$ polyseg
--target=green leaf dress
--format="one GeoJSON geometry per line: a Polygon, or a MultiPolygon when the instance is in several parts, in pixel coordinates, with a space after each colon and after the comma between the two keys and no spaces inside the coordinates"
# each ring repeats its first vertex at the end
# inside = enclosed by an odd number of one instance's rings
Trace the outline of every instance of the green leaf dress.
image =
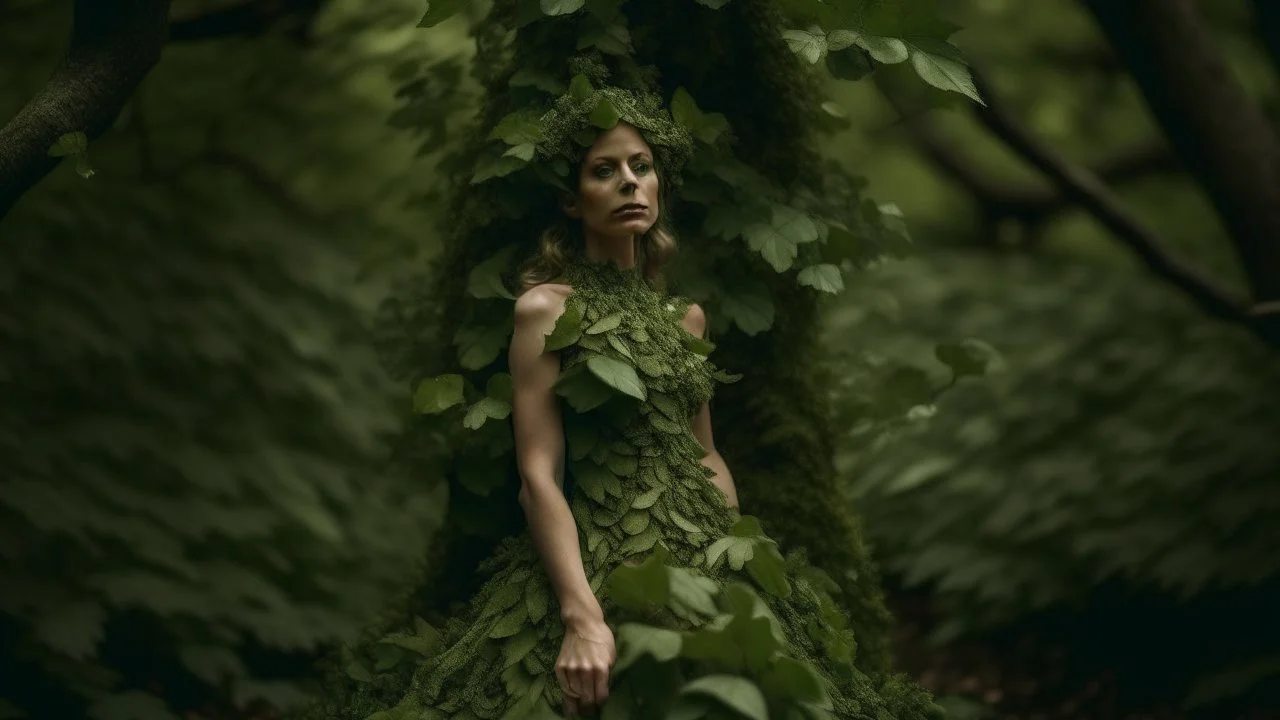
{"type": "MultiPolygon", "coordinates": [[[[610,684],[611,696],[602,711],[603,718],[905,719],[942,717],[926,692],[901,677],[868,678],[853,666],[857,635],[829,595],[837,585],[798,556],[784,556],[753,516],[740,516],[709,478],[715,474],[700,462],[707,453],[692,433],[691,419],[712,396],[715,382],[734,379],[708,360],[712,345],[686,332],[681,323],[690,301],[653,290],[638,269],[580,260],[568,266],[563,281],[574,289],[552,337],[559,348],[568,476],[564,487],[577,525],[585,571],[616,634],[619,655],[610,684]]],[[[351,653],[347,675],[367,687],[326,712],[329,717],[393,720],[559,718],[562,697],[553,669],[563,634],[556,599],[528,533],[506,539],[483,567],[489,578],[472,601],[439,632],[424,623],[380,641],[397,653],[412,652],[411,680],[393,696],[379,683],[378,670],[394,674],[395,659],[373,666],[351,653]]]]}

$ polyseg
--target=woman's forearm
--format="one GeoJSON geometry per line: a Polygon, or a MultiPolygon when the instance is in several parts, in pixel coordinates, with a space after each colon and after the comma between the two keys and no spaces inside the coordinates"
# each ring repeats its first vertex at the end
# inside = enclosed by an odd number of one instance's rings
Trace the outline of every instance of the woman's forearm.
{"type": "Polygon", "coordinates": [[[530,532],[560,606],[562,619],[567,625],[578,621],[602,619],[602,611],[587,579],[582,559],[577,527],[566,499],[558,484],[548,479],[544,481],[524,481],[520,496],[520,501],[528,521],[530,532]]]}
{"type": "Polygon", "coordinates": [[[718,451],[712,450],[701,460],[702,464],[713,471],[715,475],[710,479],[726,496],[728,505],[736,509],[739,505],[735,482],[723,458],[718,451]]]}

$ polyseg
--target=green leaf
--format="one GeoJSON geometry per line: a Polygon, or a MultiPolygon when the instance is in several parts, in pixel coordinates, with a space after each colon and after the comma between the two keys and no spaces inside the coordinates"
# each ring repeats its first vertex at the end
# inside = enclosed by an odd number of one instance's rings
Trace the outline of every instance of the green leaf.
{"type": "Polygon", "coordinates": [[[357,682],[373,682],[373,676],[371,671],[361,658],[357,657],[349,648],[344,646],[342,649],[342,655],[344,664],[343,669],[346,675],[357,682]]]}
{"type": "Polygon", "coordinates": [[[784,599],[791,597],[791,587],[786,576],[785,563],[773,543],[759,542],[754,547],[752,557],[746,561],[745,566],[750,576],[762,589],[776,597],[784,599]]]}
{"type": "Polygon", "coordinates": [[[510,374],[503,372],[499,372],[491,376],[488,381],[486,387],[486,396],[495,400],[510,404],[513,396],[513,382],[510,374]]]}
{"type": "Polygon", "coordinates": [[[870,57],[866,52],[856,48],[849,48],[844,50],[829,52],[826,58],[826,66],[832,77],[843,80],[854,81],[860,80],[874,72],[875,66],[870,57]]]}
{"type": "Polygon", "coordinates": [[[615,395],[613,389],[587,370],[584,363],[578,363],[563,373],[557,381],[555,387],[557,394],[565,398],[572,408],[580,414],[601,406],[615,395]]]}
{"type": "Polygon", "coordinates": [[[618,658],[613,668],[614,676],[624,671],[645,655],[649,655],[661,662],[667,662],[679,656],[682,643],[681,634],[675,631],[634,623],[623,623],[617,631],[618,658]]]}
{"type": "Polygon", "coordinates": [[[418,654],[423,657],[431,657],[438,653],[443,647],[443,641],[438,632],[428,626],[430,632],[424,634],[419,627],[418,633],[412,634],[402,632],[390,634],[380,639],[380,643],[399,647],[418,654]]]}
{"type": "Polygon", "coordinates": [[[508,175],[526,166],[528,163],[520,158],[504,154],[496,156],[484,156],[477,164],[476,169],[471,180],[471,184],[479,184],[491,179],[508,175]]]}
{"type": "Polygon", "coordinates": [[[469,273],[467,292],[473,297],[481,299],[490,298],[498,298],[515,299],[502,280],[502,273],[510,267],[512,259],[519,248],[513,244],[504,247],[476,265],[469,273]]]}
{"type": "Polygon", "coordinates": [[[836,265],[824,263],[803,268],[798,275],[797,279],[800,285],[812,287],[820,291],[835,294],[843,291],[844,287],[841,271],[836,265]]]}
{"type": "Polygon", "coordinates": [[[61,135],[47,151],[47,155],[51,157],[62,157],[83,155],[87,152],[89,143],[86,134],[82,131],[76,131],[61,135]]]}
{"type": "Polygon", "coordinates": [[[497,621],[490,630],[488,637],[492,639],[499,639],[514,636],[524,628],[528,623],[529,618],[525,606],[518,603],[514,608],[497,621]]]}
{"type": "Polygon", "coordinates": [[[623,315],[621,312],[615,312],[595,322],[585,330],[586,334],[593,335],[603,333],[615,329],[620,325],[623,315]]]}
{"type": "Polygon", "coordinates": [[[829,700],[824,692],[821,679],[811,664],[784,655],[774,658],[773,664],[763,676],[762,683],[767,693],[772,697],[783,697],[802,702],[822,703],[829,700]]]}
{"type": "Polygon", "coordinates": [[[550,594],[544,580],[536,574],[526,582],[525,603],[528,616],[533,623],[539,623],[545,616],[549,609],[550,601],[550,594]]]}
{"type": "Polygon", "coordinates": [[[708,145],[713,145],[721,135],[729,130],[729,124],[727,118],[721,113],[705,113],[697,105],[693,98],[684,87],[680,87],[674,92],[671,104],[671,109],[673,120],[684,127],[697,138],[708,145]]]}
{"type": "Polygon", "coordinates": [[[549,16],[568,15],[576,12],[584,6],[586,0],[540,0],[540,6],[543,13],[549,16]]]}
{"type": "Polygon", "coordinates": [[[534,144],[527,143],[510,147],[507,151],[503,153],[503,157],[510,157],[518,159],[524,162],[530,162],[534,159],[536,148],[534,144]]]}
{"type": "Polygon", "coordinates": [[[714,598],[719,588],[713,580],[693,573],[689,569],[668,567],[668,573],[671,596],[670,603],[673,609],[677,606],[710,617],[716,614],[714,598]]]}
{"type": "Polygon", "coordinates": [[[735,283],[732,288],[727,288],[720,299],[722,313],[747,335],[751,336],[769,329],[774,324],[775,308],[766,286],[760,280],[750,280],[742,283],[735,283]]]}
{"type": "Polygon", "coordinates": [[[810,64],[815,64],[827,53],[827,40],[825,35],[804,30],[792,29],[782,31],[782,37],[793,52],[810,64]]]}
{"type": "Polygon", "coordinates": [[[558,351],[575,343],[581,337],[584,308],[583,304],[570,298],[566,303],[564,309],[558,318],[552,331],[547,333],[544,348],[548,352],[558,351]]]}
{"type": "Polygon", "coordinates": [[[509,416],[512,408],[510,403],[489,397],[484,397],[471,406],[465,415],[463,423],[466,428],[476,430],[483,426],[488,419],[503,420],[509,416]]]}
{"type": "Polygon", "coordinates": [[[103,625],[106,619],[106,612],[99,603],[86,600],[44,608],[34,624],[36,634],[41,643],[60,654],[75,660],[85,660],[94,654],[104,635],[103,625]]]}
{"type": "Polygon", "coordinates": [[[637,509],[646,509],[652,507],[660,496],[665,491],[665,486],[659,486],[638,495],[632,503],[632,508],[637,509]]]}
{"type": "Polygon", "coordinates": [[[621,608],[632,610],[642,610],[666,603],[670,595],[670,589],[664,552],[659,551],[653,553],[641,563],[637,565],[626,563],[618,566],[609,576],[607,582],[607,589],[610,596],[621,608]]]}
{"type": "Polygon", "coordinates": [[[950,367],[953,372],[953,377],[957,379],[968,376],[981,376],[985,374],[995,354],[994,350],[987,344],[975,339],[966,339],[958,343],[946,343],[938,344],[935,348],[935,357],[941,362],[950,367]]]}
{"type": "Polygon", "coordinates": [[[427,9],[417,26],[421,28],[429,28],[437,25],[460,11],[467,0],[428,0],[427,9]]]}
{"type": "Polygon", "coordinates": [[[757,517],[749,515],[744,515],[737,520],[731,528],[730,532],[734,537],[756,538],[765,536],[763,529],[757,517]]]}
{"type": "Polygon", "coordinates": [[[783,205],[773,205],[770,223],[753,223],[744,230],[744,236],[752,250],[759,252],[777,272],[782,272],[790,268],[798,252],[798,245],[818,240],[818,228],[807,214],[783,205]]]}
{"type": "Polygon", "coordinates": [[[865,50],[876,62],[884,64],[896,64],[906,61],[909,56],[908,48],[905,42],[896,38],[874,36],[854,30],[834,30],[827,36],[828,46],[831,51],[843,50],[855,46],[865,50]]]}
{"type": "Polygon", "coordinates": [[[510,667],[520,662],[538,644],[541,634],[532,627],[527,627],[510,639],[503,647],[503,668],[510,667]]]}
{"type": "Polygon", "coordinates": [[[743,379],[744,375],[739,373],[731,373],[721,370],[717,370],[712,373],[712,379],[722,383],[731,384],[743,379]]]}
{"type": "Polygon", "coordinates": [[[747,678],[729,675],[710,675],[693,680],[683,688],[682,694],[703,695],[713,698],[727,707],[753,720],[769,720],[765,698],[757,685],[747,678]]]}
{"type": "Polygon", "coordinates": [[[509,145],[536,144],[542,140],[542,128],[537,114],[527,110],[521,110],[512,113],[502,118],[490,133],[488,139],[502,141],[509,145]]]}
{"type": "Polygon", "coordinates": [[[425,379],[420,383],[415,391],[413,401],[415,413],[432,414],[439,413],[464,401],[462,376],[457,374],[448,374],[425,379]]]}
{"type": "Polygon", "coordinates": [[[586,360],[587,367],[593,374],[607,385],[626,395],[643,401],[647,395],[645,386],[636,373],[635,368],[619,360],[601,355],[593,355],[586,360]]]}
{"type": "Polygon", "coordinates": [[[966,96],[980,104],[984,104],[973,81],[971,73],[967,65],[957,58],[928,52],[913,43],[910,57],[912,66],[920,77],[927,83],[941,90],[957,92],[966,96]]]}
{"type": "Polygon", "coordinates": [[[619,110],[614,106],[613,102],[606,97],[601,97],[592,111],[589,116],[589,120],[594,126],[603,130],[607,130],[613,128],[617,124],[621,117],[619,110]]]}
{"type": "Polygon", "coordinates": [[[709,356],[713,352],[716,347],[714,343],[686,331],[681,334],[681,339],[686,348],[695,354],[705,357],[709,356]]]}
{"type": "Polygon", "coordinates": [[[585,75],[579,74],[574,76],[571,80],[569,88],[569,93],[572,98],[577,101],[583,101],[589,98],[595,91],[589,79],[585,75]]]}

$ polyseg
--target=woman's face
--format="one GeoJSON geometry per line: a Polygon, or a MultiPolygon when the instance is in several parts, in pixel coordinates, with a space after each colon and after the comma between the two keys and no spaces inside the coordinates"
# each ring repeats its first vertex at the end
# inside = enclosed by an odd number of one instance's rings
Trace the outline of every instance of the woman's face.
{"type": "Polygon", "coordinates": [[[586,235],[604,238],[632,237],[647,232],[658,219],[659,201],[659,179],[654,167],[651,149],[634,126],[619,122],[615,127],[599,135],[580,167],[578,196],[564,207],[567,214],[582,221],[586,235]]]}

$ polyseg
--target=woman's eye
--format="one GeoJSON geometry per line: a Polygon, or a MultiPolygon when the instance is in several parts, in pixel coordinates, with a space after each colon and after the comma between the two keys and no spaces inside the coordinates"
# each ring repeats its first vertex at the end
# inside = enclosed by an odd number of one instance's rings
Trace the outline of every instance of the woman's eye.
{"type": "Polygon", "coordinates": [[[600,178],[605,178],[609,177],[612,173],[612,169],[607,166],[598,166],[595,171],[595,175],[600,178]]]}
{"type": "Polygon", "coordinates": [[[638,174],[645,174],[649,171],[650,167],[647,163],[639,163],[634,166],[634,171],[638,174]]]}

